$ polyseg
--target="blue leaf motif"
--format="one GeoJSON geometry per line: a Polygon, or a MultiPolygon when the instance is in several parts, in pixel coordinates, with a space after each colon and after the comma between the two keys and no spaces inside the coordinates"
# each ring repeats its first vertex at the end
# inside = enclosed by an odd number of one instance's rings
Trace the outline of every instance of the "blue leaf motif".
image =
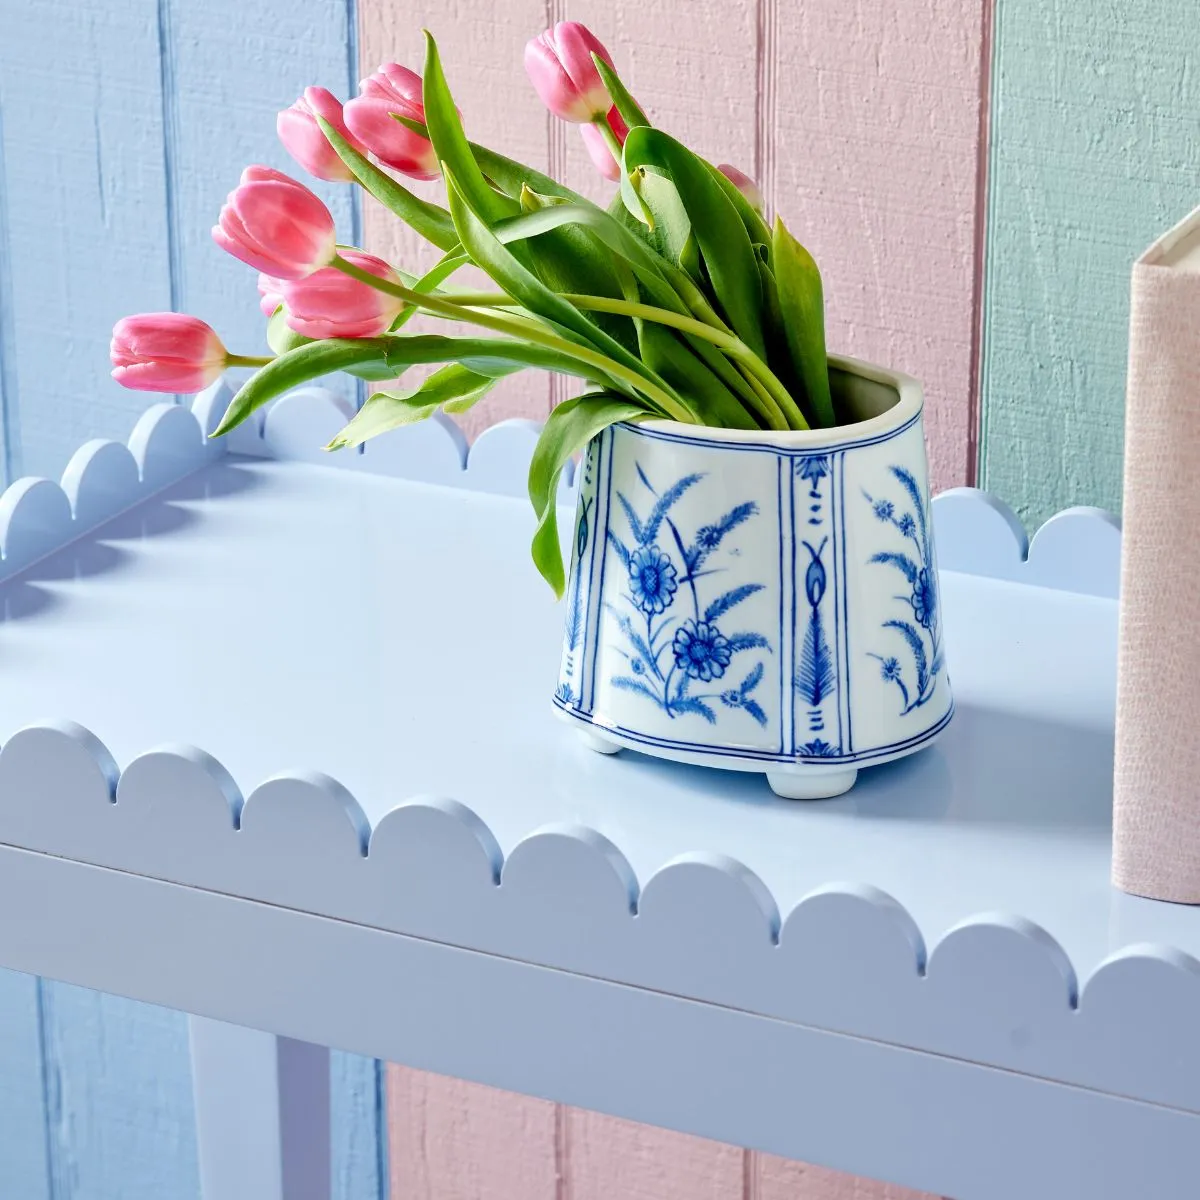
{"type": "Polygon", "coordinates": [[[832,656],[817,614],[815,610],[808,623],[801,652],[801,659],[794,682],[797,690],[808,704],[814,707],[819,706],[831,692],[834,681],[834,672],[832,656]]]}
{"type": "Polygon", "coordinates": [[[869,562],[888,565],[895,567],[903,573],[910,585],[916,585],[920,568],[910,558],[903,554],[891,552],[881,552],[872,556],[869,562]]]}
{"type": "Polygon", "coordinates": [[[760,648],[770,650],[770,645],[768,641],[763,635],[755,633],[739,633],[728,636],[727,641],[731,653],[736,653],[744,650],[760,648]]]}
{"type": "Polygon", "coordinates": [[[926,655],[924,643],[916,628],[908,622],[896,620],[888,620],[883,623],[883,627],[895,629],[902,634],[912,653],[917,673],[917,684],[918,694],[924,694],[929,680],[926,655]]]}
{"type": "Polygon", "coordinates": [[[643,533],[644,540],[649,543],[656,539],[659,527],[669,511],[688,490],[703,478],[703,473],[693,473],[680,479],[658,499],[646,523],[643,533]]]}
{"type": "Polygon", "coordinates": [[[629,524],[631,532],[636,542],[645,545],[654,539],[648,536],[643,528],[636,513],[628,499],[622,493],[618,492],[618,499],[624,511],[629,524]]]}
{"type": "Polygon", "coordinates": [[[716,715],[713,709],[698,698],[684,697],[675,699],[672,703],[673,711],[681,713],[695,713],[703,717],[710,724],[716,725],[716,715]]]}
{"type": "Polygon", "coordinates": [[[759,725],[765,727],[768,720],[766,714],[760,705],[755,700],[747,698],[743,703],[743,707],[750,716],[757,721],[759,725]]]}
{"type": "Polygon", "coordinates": [[[704,612],[704,622],[714,622],[735,606],[757,592],[763,590],[764,584],[745,584],[724,593],[707,606],[704,612]]]}
{"type": "Polygon", "coordinates": [[[638,693],[646,696],[657,703],[660,699],[652,689],[642,680],[625,676],[616,676],[611,679],[612,686],[622,690],[638,693]]]}
{"type": "Polygon", "coordinates": [[[631,552],[617,536],[609,529],[607,534],[608,542],[616,552],[626,570],[628,570],[631,560],[631,552]]]}
{"type": "Polygon", "coordinates": [[[893,465],[890,470],[893,475],[901,484],[911,499],[920,531],[922,546],[926,548],[925,553],[928,554],[927,523],[924,498],[915,478],[908,470],[902,467],[893,465]]]}

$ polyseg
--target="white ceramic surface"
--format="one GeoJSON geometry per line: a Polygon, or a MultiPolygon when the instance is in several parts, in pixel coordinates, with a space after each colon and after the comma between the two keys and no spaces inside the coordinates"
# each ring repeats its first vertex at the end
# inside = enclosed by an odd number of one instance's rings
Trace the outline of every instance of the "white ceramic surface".
{"type": "Polygon", "coordinates": [[[581,466],[561,667],[554,705],[598,748],[632,747],[650,754],[695,764],[766,773],[775,792],[794,798],[826,798],[850,789],[860,766],[899,758],[928,744],[946,725],[954,711],[944,656],[919,383],[905,376],[850,359],[834,358],[830,374],[843,425],[831,429],[782,433],[719,430],[667,422],[616,425],[591,442],[581,466]]]}

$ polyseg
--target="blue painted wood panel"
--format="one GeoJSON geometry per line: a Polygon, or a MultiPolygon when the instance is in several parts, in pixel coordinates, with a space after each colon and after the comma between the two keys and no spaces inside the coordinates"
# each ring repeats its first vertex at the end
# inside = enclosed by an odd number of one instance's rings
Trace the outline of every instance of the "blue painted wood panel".
{"type": "Polygon", "coordinates": [[[3,377],[10,474],[60,474],[73,447],[92,435],[126,435],[147,399],[120,388],[107,377],[107,350],[112,325],[122,314],[170,306],[157,0],[4,0],[0,25],[0,108],[3,124],[4,226],[0,233],[5,272],[0,346],[5,352],[3,377]]]}
{"type": "Polygon", "coordinates": [[[40,985],[36,977],[0,969],[0,1196],[31,1200],[51,1200],[46,1132],[40,1025],[40,985]]]}

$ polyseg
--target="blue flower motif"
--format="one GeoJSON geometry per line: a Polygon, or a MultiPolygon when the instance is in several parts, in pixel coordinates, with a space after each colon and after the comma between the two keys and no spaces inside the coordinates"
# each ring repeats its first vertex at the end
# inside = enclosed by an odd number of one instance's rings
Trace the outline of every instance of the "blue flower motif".
{"type": "Polygon", "coordinates": [[[736,708],[742,706],[744,699],[740,691],[736,689],[731,689],[721,693],[720,699],[727,707],[736,708]]]}
{"type": "Polygon", "coordinates": [[[707,682],[723,676],[732,656],[732,651],[728,641],[712,623],[689,620],[676,633],[672,643],[677,667],[692,678],[707,682]]]}
{"type": "Polygon", "coordinates": [[[674,594],[677,590],[677,572],[669,557],[655,545],[641,547],[630,556],[629,568],[632,596],[635,604],[648,615],[662,613],[672,602],[674,594]]]}
{"type": "Polygon", "coordinates": [[[722,535],[721,530],[714,526],[708,524],[699,530],[696,537],[696,543],[699,548],[707,552],[711,552],[719,546],[722,535]]]}
{"type": "Polygon", "coordinates": [[[881,660],[881,675],[884,681],[894,681],[900,678],[901,672],[899,660],[895,657],[890,657],[881,660]]]}
{"type": "Polygon", "coordinates": [[[829,457],[824,455],[807,455],[796,460],[796,472],[799,477],[808,480],[815,489],[820,479],[829,474],[829,457]]]}
{"type": "Polygon", "coordinates": [[[916,527],[915,521],[911,513],[905,513],[900,518],[898,524],[899,531],[906,537],[913,537],[916,527]]]}
{"type": "Polygon", "coordinates": [[[636,675],[641,675],[645,673],[646,669],[645,665],[641,658],[633,658],[631,661],[631,670],[636,675]]]}
{"type": "Polygon", "coordinates": [[[891,501],[884,499],[880,499],[873,502],[873,510],[876,517],[881,521],[890,521],[894,515],[894,506],[891,501]]]}
{"type": "Polygon", "coordinates": [[[838,748],[821,739],[816,739],[799,747],[799,754],[806,757],[837,757],[840,752],[838,748]]]}
{"type": "Polygon", "coordinates": [[[918,573],[910,600],[915,618],[922,627],[928,630],[933,626],[936,609],[936,592],[932,575],[928,569],[922,567],[918,573]]]}

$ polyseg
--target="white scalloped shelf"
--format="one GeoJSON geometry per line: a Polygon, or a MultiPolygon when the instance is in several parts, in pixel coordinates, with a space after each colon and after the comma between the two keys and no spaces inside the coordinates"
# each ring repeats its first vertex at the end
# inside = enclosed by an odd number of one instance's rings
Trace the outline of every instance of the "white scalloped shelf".
{"type": "MultiPolygon", "coordinates": [[[[849,797],[810,805],[775,799],[761,778],[587,752],[549,706],[560,637],[558,611],[526,559],[532,517],[520,495],[535,428],[520,422],[489,431],[467,455],[459,435],[433,424],[381,440],[361,456],[309,458],[343,418],[327,393],[309,388],[284,399],[224,457],[181,409],[158,410],[141,424],[133,455],[109,444],[72,463],[66,486],[17,484],[0,503],[0,542],[11,571],[38,562],[2,586],[0,740],[0,843],[753,1013],[1200,1112],[1200,1047],[1191,1032],[1200,1002],[1200,912],[1122,896],[1108,886],[1118,530],[1105,515],[1076,509],[1046,525],[1030,546],[1008,509],[980,493],[958,490],[935,502],[957,719],[937,748],[867,773],[849,797]]],[[[201,426],[210,428],[225,399],[217,388],[196,404],[201,426]]]]}

